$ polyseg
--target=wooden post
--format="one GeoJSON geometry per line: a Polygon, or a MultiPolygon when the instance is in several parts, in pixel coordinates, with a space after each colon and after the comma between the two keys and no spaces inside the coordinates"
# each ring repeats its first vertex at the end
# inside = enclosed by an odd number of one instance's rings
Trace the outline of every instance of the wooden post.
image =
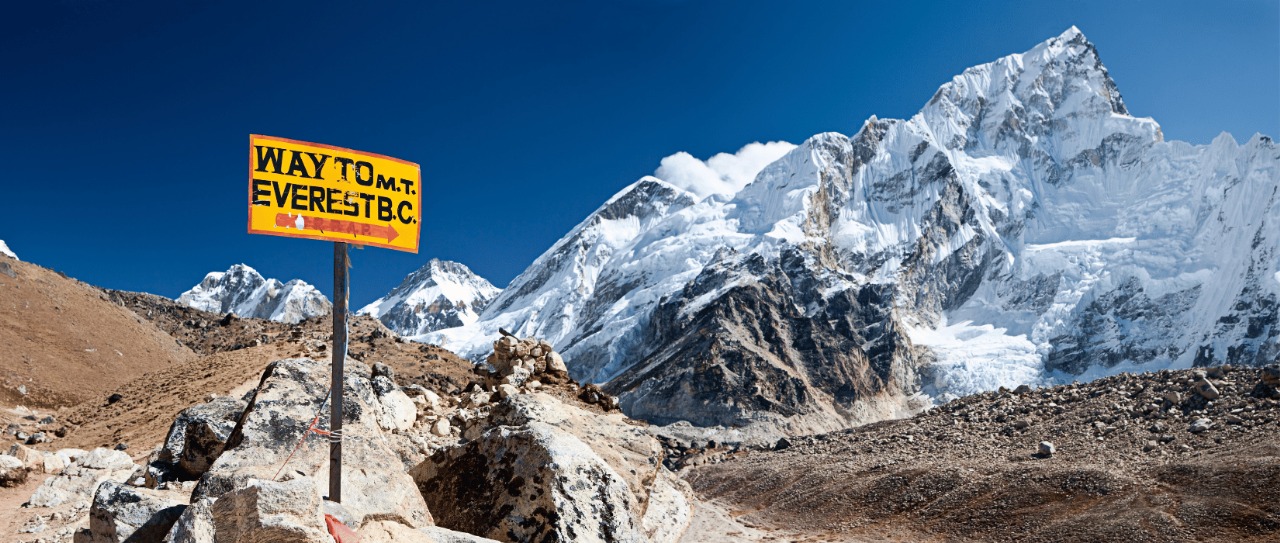
{"type": "Polygon", "coordinates": [[[348,258],[348,244],[344,242],[334,242],[334,292],[333,317],[332,376],[330,440],[330,461],[329,500],[336,503],[341,502],[341,463],[344,361],[347,353],[348,333],[347,320],[349,293],[348,258]]]}

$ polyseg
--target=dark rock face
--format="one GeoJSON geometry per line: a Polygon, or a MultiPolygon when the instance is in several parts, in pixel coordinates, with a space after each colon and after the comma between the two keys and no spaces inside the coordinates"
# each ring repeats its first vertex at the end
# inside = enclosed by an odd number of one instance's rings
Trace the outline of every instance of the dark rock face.
{"type": "Polygon", "coordinates": [[[874,285],[821,297],[822,282],[806,270],[801,254],[793,252],[773,263],[753,254],[741,262],[722,267],[712,266],[691,283],[679,297],[660,306],[649,325],[645,345],[664,345],[608,384],[608,390],[620,396],[622,407],[632,416],[662,423],[684,420],[700,425],[740,425],[762,412],[788,416],[850,409],[856,401],[918,388],[909,342],[889,313],[888,292],[874,285]],[[744,273],[758,279],[729,289],[690,317],[684,314],[692,302],[741,278],[744,273]]]}
{"type": "Polygon", "coordinates": [[[137,488],[108,481],[101,484],[95,493],[90,511],[88,538],[77,537],[76,541],[86,541],[90,543],[112,543],[161,541],[186,508],[186,505],[163,497],[147,489],[137,488]]]}
{"type": "Polygon", "coordinates": [[[1150,298],[1137,280],[1131,279],[1091,303],[1081,315],[1077,331],[1070,335],[1059,336],[1053,340],[1054,348],[1046,358],[1046,368],[1078,374],[1095,364],[1110,367],[1126,361],[1147,361],[1162,357],[1175,358],[1181,353],[1176,346],[1181,323],[1179,317],[1193,305],[1199,295],[1199,287],[1163,295],[1155,299],[1150,298]],[[1164,334],[1145,334],[1141,337],[1129,337],[1129,331],[1136,327],[1152,330],[1164,330],[1164,334]]]}
{"type": "Polygon", "coordinates": [[[222,452],[237,422],[247,405],[243,400],[232,398],[218,398],[211,402],[190,407],[182,411],[171,426],[164,445],[148,469],[148,477],[152,483],[175,480],[194,480],[203,475],[222,452]]]}

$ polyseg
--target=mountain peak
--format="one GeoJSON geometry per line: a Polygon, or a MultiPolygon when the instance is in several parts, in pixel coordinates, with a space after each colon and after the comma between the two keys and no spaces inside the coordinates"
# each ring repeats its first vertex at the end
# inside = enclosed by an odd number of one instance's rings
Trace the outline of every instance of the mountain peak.
{"type": "Polygon", "coordinates": [[[360,309],[358,313],[379,319],[389,328],[402,335],[416,336],[443,328],[461,326],[477,321],[480,312],[502,291],[461,263],[434,258],[404,278],[402,283],[386,295],[360,309]]]}
{"type": "Polygon", "coordinates": [[[1160,141],[1159,128],[1152,120],[1131,117],[1118,89],[1101,60],[1095,47],[1074,25],[1059,35],[1044,41],[1026,51],[969,68],[942,85],[918,115],[938,145],[945,148],[982,148],[999,152],[1000,148],[1011,151],[1030,145],[1043,147],[1044,153],[1069,161],[1078,152],[1097,147],[1102,139],[1116,133],[1146,141],[1160,141]],[[1068,127],[1076,133],[1064,133],[1062,127],[1068,127]]]}
{"type": "Polygon", "coordinates": [[[243,317],[266,319],[281,322],[293,323],[329,313],[332,305],[327,298],[314,287],[297,278],[284,283],[276,279],[266,279],[251,266],[241,263],[232,266],[225,272],[211,272],[198,284],[178,297],[177,302],[193,308],[216,313],[234,313],[243,317]]]}
{"type": "Polygon", "coordinates": [[[11,258],[18,260],[18,258],[15,253],[11,250],[3,240],[0,240],[0,254],[6,255],[11,258]]]}

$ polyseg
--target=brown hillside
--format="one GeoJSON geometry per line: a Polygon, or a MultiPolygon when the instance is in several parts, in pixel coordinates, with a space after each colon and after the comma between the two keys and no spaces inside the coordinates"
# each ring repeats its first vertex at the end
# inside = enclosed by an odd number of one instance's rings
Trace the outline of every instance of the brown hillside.
{"type": "Polygon", "coordinates": [[[50,408],[72,405],[89,400],[102,400],[115,388],[143,374],[190,361],[196,355],[168,335],[132,312],[111,302],[101,290],[42,267],[0,256],[0,404],[50,408]]]}
{"type": "MultiPolygon", "coordinates": [[[[42,448],[114,446],[122,442],[130,445],[130,452],[143,452],[161,443],[171,422],[182,409],[205,401],[209,395],[241,394],[257,383],[265,367],[276,359],[305,356],[317,360],[330,360],[331,320],[326,316],[290,325],[255,319],[232,318],[186,308],[170,300],[146,294],[111,292],[112,299],[154,320],[156,324],[199,351],[210,353],[181,364],[147,373],[111,390],[122,397],[111,405],[98,398],[68,409],[63,418],[71,426],[69,435],[42,448]]],[[[472,379],[471,364],[443,348],[400,341],[377,321],[366,317],[354,317],[349,328],[349,356],[370,364],[383,362],[395,370],[401,384],[418,383],[444,393],[457,393],[472,379]]]]}

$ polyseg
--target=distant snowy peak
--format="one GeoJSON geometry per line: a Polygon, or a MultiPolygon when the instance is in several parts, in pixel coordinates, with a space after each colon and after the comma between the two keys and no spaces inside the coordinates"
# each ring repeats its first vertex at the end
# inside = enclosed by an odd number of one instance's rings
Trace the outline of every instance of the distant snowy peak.
{"type": "Polygon", "coordinates": [[[479,320],[479,315],[490,302],[500,294],[501,290],[473,272],[465,265],[455,262],[434,259],[405,278],[400,285],[385,296],[362,308],[358,313],[380,319],[389,328],[402,335],[418,335],[441,329],[471,324],[479,320]]]}
{"type": "Polygon", "coordinates": [[[1059,161],[1069,160],[1082,151],[1095,148],[1106,137],[1122,134],[1141,140],[1156,141],[1163,139],[1158,126],[1152,119],[1131,117],[1116,85],[1101,61],[1096,49],[1074,25],[1062,34],[1037,45],[1027,52],[1011,55],[967,69],[942,86],[912,121],[924,125],[933,143],[947,150],[962,150],[972,153],[1010,151],[1031,159],[1044,155],[1059,161]]]}
{"type": "Polygon", "coordinates": [[[330,301],[314,287],[303,281],[295,279],[283,284],[278,280],[265,278],[252,268],[243,264],[236,264],[225,272],[211,272],[197,285],[184,293],[176,300],[180,303],[200,310],[218,313],[232,313],[249,318],[259,318],[288,323],[294,323],[330,313],[333,307],[330,301]]]}
{"type": "Polygon", "coordinates": [[[0,254],[6,255],[11,258],[18,260],[18,258],[15,253],[11,250],[3,240],[0,240],[0,254]]]}

